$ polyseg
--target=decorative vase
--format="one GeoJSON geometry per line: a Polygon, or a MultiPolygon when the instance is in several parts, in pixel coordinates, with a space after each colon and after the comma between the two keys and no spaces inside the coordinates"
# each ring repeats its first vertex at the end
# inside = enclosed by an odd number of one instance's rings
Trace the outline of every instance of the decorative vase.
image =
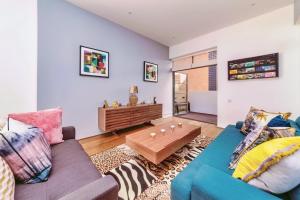
{"type": "Polygon", "coordinates": [[[138,98],[137,95],[138,91],[138,87],[136,86],[131,86],[130,89],[129,94],[130,92],[129,101],[129,105],[132,106],[136,106],[138,102],[138,98]]]}
{"type": "Polygon", "coordinates": [[[130,94],[129,101],[130,106],[136,106],[138,101],[138,98],[136,94],[130,94]]]}

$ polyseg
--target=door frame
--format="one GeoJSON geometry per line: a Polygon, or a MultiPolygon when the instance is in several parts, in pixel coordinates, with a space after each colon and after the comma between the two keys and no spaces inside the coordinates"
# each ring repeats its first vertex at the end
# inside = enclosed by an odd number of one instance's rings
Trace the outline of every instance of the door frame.
{"type": "MultiPolygon", "coordinates": [[[[216,91],[218,91],[218,64],[213,64],[215,65],[210,65],[198,67],[191,68],[182,70],[172,71],[172,98],[173,116],[175,116],[175,73],[178,72],[191,70],[200,68],[216,66],[216,91]]],[[[187,76],[187,80],[186,78],[187,81],[186,94],[187,92],[186,96],[187,98],[186,99],[188,104],[188,74],[187,76]]]]}
{"type": "MultiPolygon", "coordinates": [[[[186,70],[180,70],[176,71],[172,71],[172,104],[173,116],[175,116],[175,73],[180,73],[180,71],[188,71],[186,70]]],[[[188,74],[186,74],[186,102],[188,105],[188,74]]],[[[187,108],[188,110],[188,107],[187,108]]]]}

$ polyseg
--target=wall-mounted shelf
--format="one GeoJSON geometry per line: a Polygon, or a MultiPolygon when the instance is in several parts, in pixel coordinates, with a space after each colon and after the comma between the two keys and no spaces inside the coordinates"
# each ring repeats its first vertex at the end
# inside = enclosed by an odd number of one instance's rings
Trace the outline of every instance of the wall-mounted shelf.
{"type": "Polygon", "coordinates": [[[236,60],[228,61],[228,80],[238,80],[255,79],[270,78],[274,78],[279,76],[278,63],[278,53],[273,53],[275,54],[270,54],[266,55],[253,57],[249,58],[240,59],[236,60]]]}

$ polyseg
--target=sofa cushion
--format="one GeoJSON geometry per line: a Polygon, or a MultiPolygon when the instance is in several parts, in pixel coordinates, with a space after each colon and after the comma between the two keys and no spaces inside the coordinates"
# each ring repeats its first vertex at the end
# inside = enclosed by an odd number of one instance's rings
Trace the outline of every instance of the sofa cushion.
{"type": "Polygon", "coordinates": [[[285,118],[281,115],[279,115],[277,116],[270,121],[267,125],[269,127],[290,127],[290,123],[289,123],[288,119],[285,118]]]}
{"type": "Polygon", "coordinates": [[[292,120],[289,120],[290,124],[290,125],[293,129],[294,127],[296,131],[295,135],[297,136],[300,136],[300,126],[298,126],[296,122],[292,120]]]}
{"type": "Polygon", "coordinates": [[[277,125],[281,127],[282,125],[286,125],[289,126],[287,119],[289,115],[290,117],[290,113],[272,113],[261,110],[254,109],[252,106],[251,109],[245,121],[244,125],[241,130],[245,133],[248,133],[246,137],[236,148],[233,153],[231,157],[231,161],[229,167],[231,169],[235,169],[236,166],[242,156],[248,151],[260,143],[264,137],[260,137],[265,127],[269,125],[273,126],[277,125]],[[244,131],[247,130],[247,132],[244,131]],[[256,141],[259,140],[259,142],[256,141]]]}
{"type": "MultiPolygon", "coordinates": [[[[240,160],[235,171],[234,170],[233,177],[238,178],[247,182],[257,177],[264,178],[259,176],[269,169],[270,167],[275,165],[279,162],[285,157],[289,156],[293,154],[300,149],[300,137],[287,137],[283,138],[277,138],[263,143],[254,148],[245,154],[240,160]]],[[[298,167],[291,164],[290,167],[298,167]]]]}
{"type": "Polygon", "coordinates": [[[247,115],[242,128],[241,129],[242,132],[247,135],[248,134],[259,128],[263,128],[266,125],[272,121],[274,121],[270,124],[277,127],[279,126],[283,126],[284,121],[287,122],[287,120],[290,116],[292,114],[288,112],[286,113],[282,113],[278,112],[278,113],[269,112],[259,109],[257,109],[253,107],[251,107],[249,112],[247,115]],[[277,124],[281,122],[283,123],[281,125],[277,124]],[[275,120],[273,119],[276,118],[275,120]],[[281,120],[282,117],[282,121],[281,120]]]}
{"type": "MultiPolygon", "coordinates": [[[[194,177],[197,173],[198,169],[200,169],[202,163],[194,160],[181,172],[177,175],[175,179],[171,182],[171,199],[174,200],[190,200],[190,198],[192,183],[194,177]]],[[[196,157],[199,158],[199,157],[200,156],[196,157]]]]}
{"type": "Polygon", "coordinates": [[[236,129],[234,125],[228,125],[222,132],[204,151],[201,155],[196,158],[195,160],[199,160],[201,163],[209,165],[226,173],[230,175],[234,172],[230,169],[228,167],[232,153],[237,145],[243,140],[245,136],[241,133],[239,129],[236,129]]]}
{"type": "Polygon", "coordinates": [[[241,128],[241,132],[246,135],[250,133],[253,126],[254,118],[254,116],[253,116],[255,112],[262,111],[251,106],[250,109],[250,110],[246,116],[246,120],[245,118],[244,123],[242,127],[241,128]]]}
{"type": "Polygon", "coordinates": [[[237,200],[243,199],[244,200],[262,199],[265,200],[280,200],[278,198],[260,190],[253,187],[239,180],[232,178],[230,175],[226,174],[219,170],[207,165],[202,165],[194,179],[192,186],[191,199],[193,200],[208,199],[237,200]]]}
{"type": "Polygon", "coordinates": [[[0,199],[8,200],[12,200],[14,199],[15,185],[15,181],[13,173],[10,168],[8,164],[6,162],[1,156],[0,159],[0,195],[0,199]]]}
{"type": "Polygon", "coordinates": [[[118,184],[114,178],[110,175],[101,178],[84,186],[69,194],[59,199],[60,200],[87,200],[91,199],[104,200],[117,200],[118,198],[118,194],[119,188],[118,184]]]}
{"type": "Polygon", "coordinates": [[[21,132],[27,129],[34,127],[34,126],[27,124],[11,118],[8,118],[7,121],[7,130],[5,131],[21,132]]]}
{"type": "Polygon", "coordinates": [[[21,128],[17,131],[8,131],[0,134],[0,155],[4,158],[11,168],[18,182],[26,183],[30,184],[43,182],[48,180],[49,175],[52,167],[51,160],[51,151],[50,146],[43,135],[43,132],[40,128],[30,127],[23,130],[21,128]]]}
{"type": "Polygon", "coordinates": [[[53,162],[52,171],[49,178],[47,182],[30,185],[21,184],[16,186],[15,200],[22,199],[22,200],[37,199],[41,200],[48,199],[57,199],[62,197],[89,183],[101,178],[101,174],[97,170],[87,155],[84,151],[79,143],[75,140],[67,140],[63,143],[52,146],[53,162]]]}
{"type": "Polygon", "coordinates": [[[242,121],[237,121],[235,127],[236,128],[240,130],[243,126],[244,122],[242,121]]]}
{"type": "Polygon", "coordinates": [[[51,109],[34,112],[22,113],[9,114],[9,118],[11,118],[20,121],[24,123],[29,124],[42,129],[45,137],[47,140],[49,144],[57,144],[63,142],[62,127],[62,109],[58,108],[54,108],[56,109],[51,109]]]}
{"type": "Polygon", "coordinates": [[[250,184],[258,188],[260,188],[266,191],[269,191],[276,194],[279,194],[287,192],[294,188],[300,184],[300,165],[299,161],[300,157],[300,151],[298,150],[293,154],[289,156],[284,158],[278,163],[271,167],[266,171],[258,177],[253,179],[249,181],[249,185],[250,184]]]}

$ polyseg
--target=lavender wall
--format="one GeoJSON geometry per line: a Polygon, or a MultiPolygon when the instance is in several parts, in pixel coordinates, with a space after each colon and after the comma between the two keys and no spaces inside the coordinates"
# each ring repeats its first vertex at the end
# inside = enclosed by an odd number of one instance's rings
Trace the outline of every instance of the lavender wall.
{"type": "Polygon", "coordinates": [[[101,105],[105,99],[111,102],[118,99],[122,104],[128,103],[128,90],[131,85],[138,85],[139,89],[139,99],[147,102],[151,101],[153,96],[157,96],[158,102],[163,103],[163,115],[171,115],[172,111],[172,78],[170,70],[171,64],[168,58],[168,47],[162,45],[122,27],[105,19],[89,13],[68,3],[61,0],[38,0],[38,7],[38,109],[44,109],[59,106],[63,108],[63,121],[64,125],[74,125],[77,129],[77,138],[81,138],[91,136],[100,133],[97,126],[97,107],[101,105]],[[94,48],[104,50],[110,52],[110,79],[79,76],[79,45],[88,46],[94,48]],[[143,61],[145,60],[159,64],[159,82],[155,83],[143,82],[143,61]]]}

